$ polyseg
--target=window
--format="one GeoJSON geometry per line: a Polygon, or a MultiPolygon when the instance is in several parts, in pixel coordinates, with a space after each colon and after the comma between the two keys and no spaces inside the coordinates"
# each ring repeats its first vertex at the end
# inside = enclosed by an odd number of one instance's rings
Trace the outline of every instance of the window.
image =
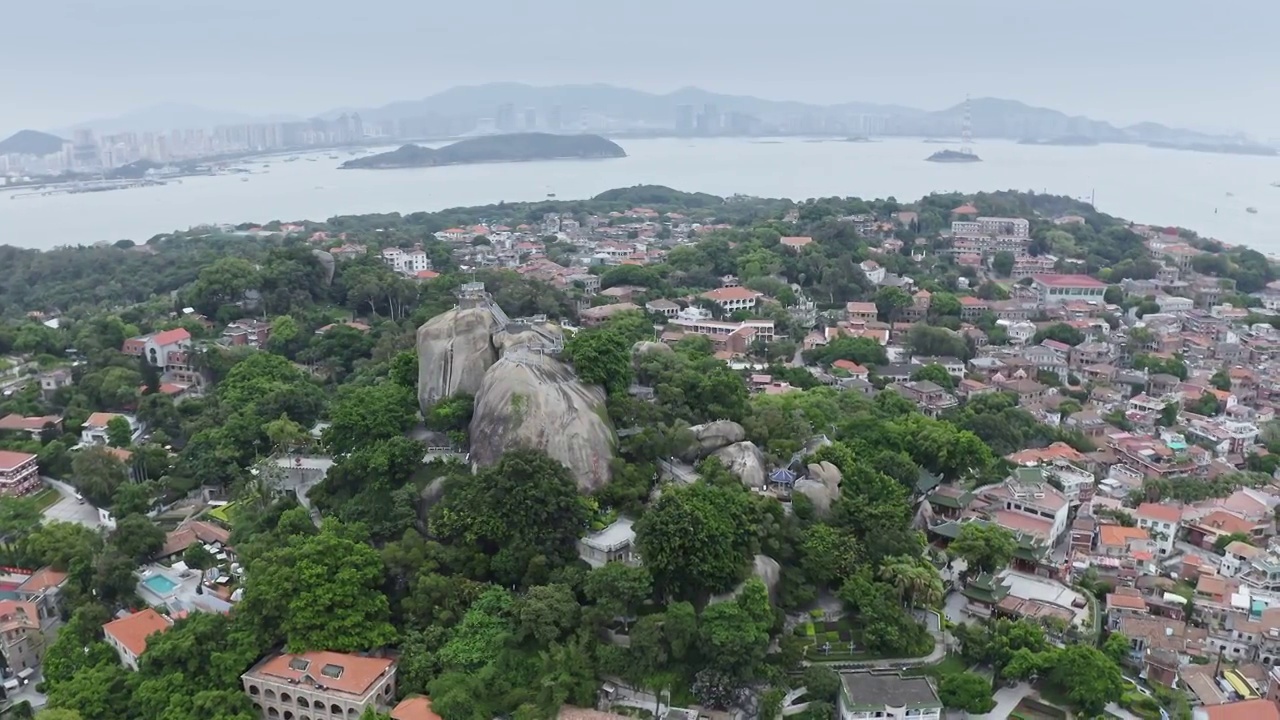
{"type": "Polygon", "coordinates": [[[334,679],[337,679],[341,677],[344,671],[344,667],[333,664],[327,664],[322,667],[321,673],[323,676],[334,679]]]}
{"type": "Polygon", "coordinates": [[[290,669],[300,672],[305,672],[309,669],[310,661],[303,658],[296,657],[290,660],[289,665],[290,669]]]}

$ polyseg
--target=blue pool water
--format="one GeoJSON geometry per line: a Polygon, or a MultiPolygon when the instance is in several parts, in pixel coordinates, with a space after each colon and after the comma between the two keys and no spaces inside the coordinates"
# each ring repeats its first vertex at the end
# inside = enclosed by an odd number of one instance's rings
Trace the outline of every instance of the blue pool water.
{"type": "Polygon", "coordinates": [[[168,596],[178,585],[176,582],[162,575],[154,575],[143,580],[143,584],[152,591],[161,596],[168,596]]]}

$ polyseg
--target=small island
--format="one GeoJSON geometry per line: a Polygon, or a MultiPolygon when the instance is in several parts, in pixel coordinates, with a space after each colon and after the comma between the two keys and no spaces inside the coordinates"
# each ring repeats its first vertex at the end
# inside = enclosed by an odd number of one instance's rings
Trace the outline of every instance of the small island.
{"type": "Polygon", "coordinates": [[[971,152],[958,151],[947,149],[933,153],[925,160],[931,162],[950,163],[965,163],[982,162],[981,158],[971,152]]]}
{"type": "Polygon", "coordinates": [[[438,148],[430,148],[409,144],[392,151],[349,160],[341,165],[339,169],[395,169],[483,163],[514,162],[563,159],[593,159],[626,157],[626,153],[618,144],[597,135],[559,135],[544,133],[520,133],[471,138],[438,148]]]}

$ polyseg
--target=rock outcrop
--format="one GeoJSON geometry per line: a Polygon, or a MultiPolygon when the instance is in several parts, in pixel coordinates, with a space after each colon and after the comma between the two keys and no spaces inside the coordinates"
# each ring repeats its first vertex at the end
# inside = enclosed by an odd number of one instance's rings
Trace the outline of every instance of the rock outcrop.
{"type": "Polygon", "coordinates": [[[744,441],[746,436],[745,429],[735,421],[721,420],[695,426],[689,429],[693,438],[693,442],[687,452],[684,459],[688,461],[694,461],[702,459],[720,449],[744,441]]]}
{"type": "Polygon", "coordinates": [[[455,308],[433,318],[419,328],[417,334],[417,351],[419,359],[418,391],[420,406],[425,410],[440,399],[462,392],[474,395],[479,391],[486,371],[499,357],[493,341],[493,334],[497,329],[497,321],[485,307],[455,308]]]}
{"type": "Polygon", "coordinates": [[[325,274],[325,285],[331,284],[335,274],[336,266],[335,258],[328,252],[320,249],[313,249],[312,254],[318,261],[324,270],[325,274]]]}
{"type": "Polygon", "coordinates": [[[641,356],[649,353],[670,354],[674,352],[670,346],[664,343],[651,341],[637,341],[632,348],[632,355],[637,358],[641,356]]]}
{"type": "MultiPolygon", "coordinates": [[[[779,562],[774,559],[764,555],[755,555],[753,562],[751,577],[761,579],[769,593],[770,599],[776,601],[777,591],[781,576],[781,567],[779,562]]],[[[733,590],[727,593],[710,598],[710,603],[717,603],[734,599],[741,593],[746,580],[733,590]]]]}
{"type": "Polygon", "coordinates": [[[712,455],[720,460],[729,471],[738,476],[742,483],[749,488],[759,488],[765,486],[766,476],[765,462],[763,454],[753,442],[738,442],[715,451],[712,455]]]}
{"type": "Polygon", "coordinates": [[[529,351],[508,352],[486,371],[476,393],[475,407],[470,429],[472,462],[478,467],[496,463],[506,451],[521,448],[538,449],[565,465],[572,473],[581,492],[594,491],[608,482],[613,454],[614,436],[605,407],[606,396],[603,389],[580,382],[570,367],[551,356],[529,351]]]}
{"type": "Polygon", "coordinates": [[[827,461],[812,463],[807,466],[807,476],[795,483],[794,491],[808,497],[812,503],[819,517],[826,517],[829,513],[832,504],[839,495],[839,486],[842,479],[841,471],[833,464],[827,461]]]}

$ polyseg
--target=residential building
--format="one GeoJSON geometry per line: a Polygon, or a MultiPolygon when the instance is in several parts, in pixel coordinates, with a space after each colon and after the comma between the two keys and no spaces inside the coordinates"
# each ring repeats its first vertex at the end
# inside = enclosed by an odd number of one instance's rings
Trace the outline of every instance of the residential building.
{"type": "Polygon", "coordinates": [[[36,455],[18,452],[0,450],[0,495],[25,495],[37,489],[41,484],[38,469],[38,459],[36,455]]]}
{"type": "Polygon", "coordinates": [[[179,328],[127,339],[122,348],[122,353],[138,357],[144,357],[148,363],[154,367],[168,369],[172,366],[187,367],[186,352],[191,346],[191,335],[186,329],[179,328]]]}
{"type": "Polygon", "coordinates": [[[717,347],[736,354],[744,354],[755,339],[768,343],[773,341],[775,336],[774,322],[769,319],[751,319],[738,322],[714,320],[705,308],[691,307],[680,310],[667,327],[668,332],[674,331],[683,334],[696,334],[708,336],[717,347]]]}
{"type": "Polygon", "coordinates": [[[812,237],[804,236],[786,236],[780,238],[780,244],[785,248],[797,252],[810,245],[814,242],[812,237]]]}
{"type": "Polygon", "coordinates": [[[936,417],[947,410],[957,406],[958,399],[942,387],[930,380],[901,382],[890,385],[888,389],[892,389],[917,405],[922,412],[932,417],[936,417]]]}
{"type": "Polygon", "coordinates": [[[230,532],[220,526],[201,520],[189,520],[183,522],[175,529],[167,533],[162,548],[156,555],[156,560],[162,561],[178,557],[190,547],[197,544],[206,547],[218,560],[235,559],[234,549],[228,544],[230,532]]]}
{"type": "Polygon", "coordinates": [[[884,670],[862,671],[842,672],[838,714],[839,720],[869,720],[874,719],[909,720],[941,720],[944,706],[928,677],[905,677],[900,671],[884,670]]]}
{"type": "Polygon", "coordinates": [[[590,533],[579,540],[577,544],[580,558],[596,569],[612,562],[619,562],[629,565],[640,565],[640,559],[635,548],[635,533],[633,529],[633,521],[628,518],[620,517],[608,526],[598,531],[590,533]]]}
{"type": "Polygon", "coordinates": [[[36,615],[43,630],[47,632],[61,623],[63,607],[61,591],[68,577],[67,573],[56,571],[49,567],[44,567],[34,572],[22,582],[14,592],[18,600],[34,604],[36,608],[36,615]]]}
{"type": "Polygon", "coordinates": [[[981,497],[990,503],[988,510],[993,522],[1011,530],[1027,533],[1040,537],[1054,547],[1068,530],[1069,504],[1063,493],[1048,483],[1041,467],[1021,467],[1014,470],[1014,474],[1003,483],[983,490],[981,497]]]}
{"type": "Polygon", "coordinates": [[[46,636],[40,620],[38,608],[34,603],[6,599],[0,601],[0,652],[9,671],[15,674],[38,667],[43,658],[45,649],[50,638],[46,636]]]}
{"type": "Polygon", "coordinates": [[[876,321],[878,314],[877,308],[874,302],[865,302],[851,301],[846,304],[846,318],[851,322],[860,322],[867,323],[876,321]]]}
{"type": "Polygon", "coordinates": [[[763,293],[741,287],[724,287],[703,293],[701,296],[719,305],[727,314],[740,310],[750,310],[755,308],[759,298],[763,297],[763,293]]]}
{"type": "Polygon", "coordinates": [[[129,425],[131,442],[137,440],[141,436],[142,428],[137,419],[129,415],[118,413],[95,412],[90,414],[82,426],[79,446],[84,447],[97,446],[106,446],[110,444],[108,428],[111,421],[116,418],[121,418],[129,425]]]}
{"type": "Polygon", "coordinates": [[[864,261],[860,264],[860,268],[869,281],[873,284],[878,285],[884,281],[886,274],[886,269],[875,261],[870,259],[864,261]]]}
{"type": "Polygon", "coordinates": [[[681,308],[679,304],[666,299],[656,299],[646,303],[645,308],[648,312],[660,314],[668,318],[674,318],[679,312],[681,308]]]}
{"type": "Polygon", "coordinates": [[[70,369],[62,368],[58,368],[38,375],[41,388],[41,394],[43,399],[47,401],[51,399],[56,391],[62,388],[71,386],[74,382],[73,374],[70,369]]]}
{"type": "Polygon", "coordinates": [[[580,317],[584,326],[589,327],[602,323],[615,314],[623,312],[634,311],[640,311],[641,307],[629,302],[604,305],[588,308],[580,312],[580,317]]]}
{"type": "Polygon", "coordinates": [[[421,695],[411,694],[399,702],[389,713],[391,720],[443,720],[440,715],[434,712],[430,698],[421,695]]]}
{"type": "Polygon", "coordinates": [[[1177,507],[1172,505],[1147,502],[1140,505],[1134,510],[1133,515],[1139,527],[1149,531],[1158,553],[1162,555],[1168,555],[1172,553],[1177,535],[1181,527],[1181,510],[1177,507]]]}
{"type": "Polygon", "coordinates": [[[1280,707],[1275,699],[1263,698],[1254,698],[1216,705],[1208,705],[1194,709],[1192,713],[1192,720],[1280,720],[1280,707]]]}
{"type": "Polygon", "coordinates": [[[267,657],[241,676],[243,688],[262,718],[273,720],[309,716],[315,719],[359,718],[369,707],[378,712],[386,712],[395,705],[396,665],[392,659],[324,651],[314,651],[300,654],[279,653],[267,657]]]}
{"type": "Polygon", "coordinates": [[[1266,552],[1263,548],[1257,547],[1241,541],[1232,541],[1225,546],[1223,556],[1219,563],[1218,573],[1225,577],[1234,578],[1253,567],[1254,560],[1265,560],[1266,552]]]}
{"type": "Polygon", "coordinates": [[[224,344],[235,347],[245,346],[260,349],[265,347],[270,337],[271,329],[270,323],[252,319],[243,319],[231,323],[223,330],[221,338],[224,344]]]}
{"type": "Polygon", "coordinates": [[[1046,274],[1033,276],[1031,286],[1041,304],[1048,305],[1062,304],[1074,300],[1080,300],[1101,302],[1107,286],[1102,282],[1086,275],[1070,274],[1046,274]]]}
{"type": "Polygon", "coordinates": [[[27,417],[16,414],[10,414],[0,419],[0,432],[19,432],[24,433],[33,439],[39,440],[45,429],[61,430],[62,419],[56,415],[27,417]]]}
{"type": "Polygon", "coordinates": [[[125,666],[132,670],[137,670],[139,659],[145,651],[148,637],[154,634],[167,631],[173,622],[167,617],[160,614],[153,609],[148,608],[143,610],[109,622],[103,626],[104,637],[107,643],[114,648],[125,666]]]}

